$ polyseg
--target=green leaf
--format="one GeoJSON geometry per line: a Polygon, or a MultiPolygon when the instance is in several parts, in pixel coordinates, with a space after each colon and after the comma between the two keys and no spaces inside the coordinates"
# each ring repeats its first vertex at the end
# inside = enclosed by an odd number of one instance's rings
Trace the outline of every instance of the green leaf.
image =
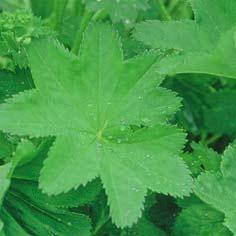
{"type": "Polygon", "coordinates": [[[13,173],[16,167],[24,165],[29,162],[33,159],[34,159],[37,154],[37,150],[35,146],[31,141],[24,139],[23,139],[18,145],[14,153],[13,154],[11,172],[13,173]]]}
{"type": "Polygon", "coordinates": [[[69,208],[81,206],[88,204],[89,204],[94,201],[99,194],[101,190],[101,182],[96,179],[85,186],[81,186],[76,190],[72,190],[65,194],[60,194],[56,196],[50,196],[50,197],[47,195],[42,193],[40,189],[38,189],[38,185],[36,182],[23,180],[14,180],[11,187],[16,191],[25,195],[33,201],[37,203],[39,205],[44,206],[45,202],[49,206],[51,206],[59,208],[69,208]]]}
{"type": "Polygon", "coordinates": [[[35,15],[40,17],[45,18],[49,17],[52,12],[53,6],[53,1],[51,0],[43,0],[39,1],[35,0],[31,0],[31,4],[32,10],[35,15]]]}
{"type": "Polygon", "coordinates": [[[212,149],[207,147],[207,146],[202,143],[192,143],[191,146],[193,148],[193,152],[189,153],[185,153],[183,154],[183,158],[188,165],[194,176],[198,176],[201,172],[203,170],[214,172],[218,172],[220,169],[221,156],[216,152],[212,149]]]}
{"type": "Polygon", "coordinates": [[[234,37],[236,18],[234,13],[236,10],[236,2],[232,0],[227,1],[226,3],[218,0],[204,0],[206,1],[191,0],[192,5],[195,15],[195,21],[184,20],[182,21],[171,21],[167,22],[153,21],[142,23],[137,27],[136,37],[148,45],[154,48],[167,49],[173,49],[177,52],[163,59],[160,65],[159,71],[164,74],[181,73],[204,73],[228,77],[232,78],[236,78],[236,61],[234,56],[236,52],[234,41],[234,37]]]}
{"type": "Polygon", "coordinates": [[[177,217],[173,230],[173,236],[213,236],[211,235],[218,236],[230,236],[232,235],[230,231],[223,225],[224,219],[224,215],[221,213],[213,209],[206,204],[196,204],[198,205],[193,205],[188,207],[188,208],[182,210],[181,212],[177,217]]]}
{"type": "Polygon", "coordinates": [[[16,9],[23,9],[21,8],[26,9],[30,7],[28,5],[27,7],[27,2],[26,2],[22,0],[2,0],[0,3],[0,8],[5,11],[10,11],[8,12],[16,11],[16,9]]]}
{"type": "Polygon", "coordinates": [[[231,122],[236,119],[236,107],[234,101],[236,97],[236,92],[232,89],[225,89],[218,92],[213,93],[209,94],[206,98],[207,107],[203,110],[204,114],[204,119],[205,125],[211,133],[220,134],[235,135],[236,133],[236,126],[235,122],[231,122]]]}
{"type": "Polygon", "coordinates": [[[9,12],[5,12],[0,13],[0,42],[1,40],[0,47],[0,67],[13,71],[17,65],[21,68],[27,67],[28,64],[24,48],[24,45],[30,44],[32,38],[37,38],[43,36],[52,34],[49,28],[45,27],[40,19],[36,18],[30,11],[24,10],[17,10],[13,13],[9,12]]]}
{"type": "Polygon", "coordinates": [[[37,182],[39,178],[40,174],[40,172],[43,166],[43,162],[47,156],[48,151],[51,146],[53,142],[53,139],[49,138],[48,138],[44,140],[43,140],[41,144],[37,147],[37,152],[32,160],[32,161],[29,162],[22,166],[18,166],[14,171],[12,175],[14,178],[26,180],[31,180],[37,182]]]}
{"type": "Polygon", "coordinates": [[[1,220],[0,221],[0,233],[1,233],[3,228],[3,224],[1,220]]]}
{"type": "MultiPolygon", "coordinates": [[[[28,236],[30,235],[23,230],[23,229],[9,213],[6,209],[3,208],[1,211],[0,216],[4,223],[4,227],[3,230],[6,235],[7,236],[28,236]]],[[[2,236],[1,233],[0,235],[2,236]]]]}
{"type": "Polygon", "coordinates": [[[236,219],[236,212],[234,207],[235,198],[236,184],[235,180],[236,156],[235,146],[229,146],[226,150],[223,156],[223,159],[221,167],[221,173],[215,173],[215,174],[208,172],[202,174],[197,180],[195,188],[196,193],[202,200],[211,205],[218,210],[224,213],[226,218],[225,221],[225,225],[236,235],[236,228],[234,223],[236,219]]]}
{"type": "Polygon", "coordinates": [[[191,190],[192,181],[189,175],[189,171],[178,155],[185,141],[185,134],[176,128],[168,125],[167,121],[180,106],[180,100],[168,90],[158,87],[163,79],[156,74],[156,62],[160,59],[156,54],[149,53],[131,59],[127,61],[123,61],[121,45],[115,32],[108,25],[95,24],[89,26],[84,36],[84,41],[80,52],[79,59],[69,53],[57,43],[47,39],[35,41],[27,50],[31,69],[36,87],[35,89],[16,95],[0,106],[1,115],[0,122],[0,128],[6,132],[22,135],[29,135],[34,137],[45,136],[57,136],[50,150],[40,177],[40,187],[49,195],[62,193],[85,184],[98,176],[101,178],[107,194],[113,221],[119,226],[123,227],[131,225],[140,217],[144,199],[147,189],[175,196],[181,196],[188,195],[191,190]],[[135,130],[129,127],[141,127],[135,130]]]}
{"type": "Polygon", "coordinates": [[[179,211],[179,208],[176,203],[176,199],[170,196],[166,196],[162,194],[158,194],[154,197],[156,197],[156,204],[151,207],[149,211],[146,211],[146,217],[147,217],[159,227],[166,230],[166,232],[170,233],[170,229],[172,228],[174,219],[179,211]]]}
{"type": "Polygon", "coordinates": [[[6,134],[5,134],[1,132],[0,133],[0,159],[3,159],[10,156],[11,155],[13,150],[14,150],[14,146],[9,140],[6,134]]]}
{"type": "MultiPolygon", "coordinates": [[[[0,68],[1,70],[5,70],[14,71],[15,67],[15,65],[12,59],[6,56],[0,56],[0,68]]],[[[0,47],[2,47],[1,44],[0,47]]]]}
{"type": "Polygon", "coordinates": [[[235,174],[234,174],[236,170],[236,161],[235,163],[236,155],[236,151],[235,146],[229,146],[224,153],[223,159],[221,167],[222,174],[223,174],[225,178],[227,178],[235,180],[236,178],[235,174]]]}
{"type": "Polygon", "coordinates": [[[182,198],[183,199],[178,198],[180,199],[177,199],[177,203],[180,208],[185,208],[183,209],[191,207],[193,205],[198,205],[203,203],[193,192],[190,196],[182,198]]]}
{"type": "Polygon", "coordinates": [[[127,236],[135,236],[133,235],[142,236],[166,236],[166,234],[160,229],[156,227],[153,223],[148,220],[144,218],[141,218],[136,225],[134,225],[131,229],[125,230],[122,233],[122,235],[127,236]]]}
{"type": "Polygon", "coordinates": [[[148,9],[148,0],[99,0],[83,0],[83,1],[86,5],[87,8],[91,11],[98,11],[104,9],[108,12],[114,22],[117,22],[122,20],[127,22],[131,21],[135,21],[140,10],[144,11],[148,9]]]}
{"type": "Polygon", "coordinates": [[[193,133],[195,135],[200,135],[203,131],[207,132],[207,131],[204,125],[203,118],[203,110],[205,106],[205,101],[207,96],[211,94],[213,90],[213,86],[216,82],[215,77],[207,75],[189,74],[181,74],[176,76],[169,78],[165,80],[165,87],[173,90],[179,94],[183,99],[182,103],[183,103],[181,110],[177,112],[176,117],[176,122],[182,127],[189,132],[193,133]]]}
{"type": "Polygon", "coordinates": [[[34,202],[29,198],[23,194],[18,193],[11,189],[7,196],[7,200],[5,204],[7,209],[14,217],[17,222],[21,222],[25,229],[32,235],[59,235],[63,236],[74,235],[89,236],[91,227],[89,218],[86,216],[79,213],[72,212],[64,210],[60,210],[46,205],[46,203],[43,207],[34,202]]]}
{"type": "Polygon", "coordinates": [[[11,164],[10,163],[0,166],[0,187],[1,185],[0,192],[0,205],[1,205],[6,192],[10,184],[10,179],[8,177],[9,171],[10,173],[11,164]]]}
{"type": "Polygon", "coordinates": [[[25,90],[31,88],[35,87],[34,86],[31,76],[28,70],[16,70],[16,73],[5,71],[0,71],[0,103],[3,103],[5,99],[9,98],[10,96],[14,94],[25,90]]]}

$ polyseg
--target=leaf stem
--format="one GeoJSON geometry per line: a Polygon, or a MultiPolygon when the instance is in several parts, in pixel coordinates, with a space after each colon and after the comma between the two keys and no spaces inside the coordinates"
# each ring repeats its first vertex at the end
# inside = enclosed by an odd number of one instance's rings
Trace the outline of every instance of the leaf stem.
{"type": "Polygon", "coordinates": [[[95,236],[97,236],[98,235],[100,231],[103,227],[104,226],[106,225],[110,218],[108,217],[106,218],[102,219],[104,220],[99,221],[99,222],[96,226],[94,231],[92,235],[95,236]]]}
{"type": "Polygon", "coordinates": [[[83,2],[82,4],[82,0],[74,0],[73,5],[73,15],[76,16],[82,16],[84,11],[84,7],[85,9],[83,2]]]}
{"type": "Polygon", "coordinates": [[[171,15],[169,13],[166,8],[164,3],[163,0],[154,0],[154,2],[160,14],[162,20],[168,21],[172,19],[171,15]]]}
{"type": "Polygon", "coordinates": [[[107,18],[107,14],[108,15],[106,10],[104,9],[98,11],[94,14],[93,19],[95,21],[96,21],[104,19],[106,16],[107,18]]]}
{"type": "Polygon", "coordinates": [[[25,0],[23,1],[26,8],[27,9],[31,9],[31,1],[27,0],[25,0]]]}
{"type": "Polygon", "coordinates": [[[220,135],[216,135],[218,134],[212,136],[212,137],[205,141],[205,144],[208,146],[212,144],[216,141],[222,136],[220,135]]]}
{"type": "Polygon", "coordinates": [[[63,21],[64,14],[68,1],[69,0],[55,0],[54,2],[53,19],[53,27],[56,31],[60,32],[63,21]]]}
{"type": "Polygon", "coordinates": [[[173,0],[169,3],[168,8],[168,12],[174,12],[174,9],[175,11],[178,6],[179,6],[180,0],[173,0]]]}
{"type": "Polygon", "coordinates": [[[80,27],[75,37],[74,43],[72,47],[72,50],[71,50],[74,54],[78,54],[78,50],[79,51],[83,36],[83,34],[85,30],[90,22],[92,18],[94,13],[90,12],[89,12],[85,10],[84,13],[83,17],[81,21],[80,27]]]}

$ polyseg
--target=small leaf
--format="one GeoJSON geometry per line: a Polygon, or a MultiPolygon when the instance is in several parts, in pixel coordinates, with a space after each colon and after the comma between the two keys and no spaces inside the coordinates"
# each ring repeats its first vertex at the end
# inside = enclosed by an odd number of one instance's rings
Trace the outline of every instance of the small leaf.
{"type": "Polygon", "coordinates": [[[11,163],[10,163],[0,166],[0,187],[1,185],[0,192],[0,206],[2,202],[6,192],[10,185],[10,179],[8,177],[11,167],[11,163]]]}
{"type": "MultiPolygon", "coordinates": [[[[7,211],[7,210],[3,208],[1,211],[0,216],[4,223],[4,225],[3,232],[4,232],[6,236],[29,236],[29,234],[25,231],[24,230],[7,211]]],[[[1,233],[0,233],[1,236],[2,236],[1,233]]],[[[1,232],[1,229],[0,231],[1,232]]]]}
{"type": "Polygon", "coordinates": [[[153,223],[148,220],[144,218],[141,218],[136,225],[135,225],[130,229],[124,230],[122,231],[122,235],[127,236],[131,236],[135,235],[140,236],[166,236],[165,232],[162,230],[156,227],[153,223]]]}
{"type": "Polygon", "coordinates": [[[198,205],[193,205],[188,207],[188,208],[182,210],[180,214],[177,217],[177,219],[174,226],[173,233],[174,236],[210,236],[214,235],[215,236],[230,236],[232,235],[230,231],[223,225],[224,219],[224,215],[221,213],[213,209],[206,204],[196,204],[198,205]]]}
{"type": "Polygon", "coordinates": [[[202,200],[211,205],[220,211],[224,213],[226,218],[225,221],[225,225],[234,233],[236,233],[236,228],[234,223],[236,219],[236,211],[234,207],[234,203],[236,200],[235,193],[236,189],[235,174],[234,170],[235,170],[236,155],[235,154],[235,147],[229,146],[223,155],[223,159],[221,169],[221,173],[213,173],[207,172],[202,174],[197,180],[195,188],[196,193],[202,200]]]}
{"type": "Polygon", "coordinates": [[[227,89],[223,89],[223,90],[216,92],[210,94],[206,96],[206,100],[207,106],[203,111],[204,119],[205,126],[209,129],[210,132],[217,134],[226,134],[231,136],[236,134],[236,126],[235,122],[231,122],[236,119],[236,107],[234,101],[236,97],[236,92],[233,90],[227,89]]]}
{"type": "Polygon", "coordinates": [[[24,165],[29,162],[33,159],[34,159],[37,153],[37,149],[36,148],[32,142],[28,140],[22,140],[18,145],[13,155],[12,162],[11,174],[12,173],[13,173],[16,167],[24,165]]]}
{"type": "Polygon", "coordinates": [[[91,204],[96,198],[99,194],[101,190],[101,185],[100,180],[99,182],[98,179],[89,183],[85,186],[81,186],[76,190],[72,190],[65,194],[60,194],[56,196],[52,196],[50,197],[47,195],[42,193],[40,189],[38,189],[38,185],[36,182],[23,180],[14,180],[11,187],[16,191],[25,195],[33,201],[38,204],[42,206],[46,203],[47,206],[51,206],[59,208],[69,208],[81,206],[88,204],[91,204]]]}
{"type": "Polygon", "coordinates": [[[90,221],[88,217],[79,213],[72,212],[65,210],[61,210],[46,204],[42,205],[38,204],[24,194],[19,193],[12,189],[10,189],[8,194],[6,198],[6,202],[5,204],[6,208],[11,215],[13,215],[15,220],[21,223],[25,230],[31,234],[36,235],[60,235],[64,236],[73,235],[89,236],[91,228],[90,221]]]}

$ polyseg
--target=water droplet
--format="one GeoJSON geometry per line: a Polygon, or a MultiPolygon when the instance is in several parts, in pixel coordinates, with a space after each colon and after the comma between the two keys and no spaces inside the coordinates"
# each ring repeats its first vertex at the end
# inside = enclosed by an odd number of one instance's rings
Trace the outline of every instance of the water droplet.
{"type": "Polygon", "coordinates": [[[125,22],[126,24],[130,24],[131,23],[129,19],[126,19],[125,22]]]}
{"type": "Polygon", "coordinates": [[[126,127],[125,126],[121,126],[120,129],[122,132],[125,131],[126,127]]]}
{"type": "Polygon", "coordinates": [[[134,187],[131,189],[135,192],[139,192],[140,190],[134,187]]]}
{"type": "Polygon", "coordinates": [[[99,148],[103,146],[102,145],[99,141],[97,144],[97,148],[98,146],[99,148]]]}
{"type": "Polygon", "coordinates": [[[150,121],[150,119],[146,117],[144,118],[142,118],[141,121],[145,123],[151,122],[150,121]]]}
{"type": "Polygon", "coordinates": [[[119,138],[117,140],[118,145],[119,144],[123,141],[119,138]]]}

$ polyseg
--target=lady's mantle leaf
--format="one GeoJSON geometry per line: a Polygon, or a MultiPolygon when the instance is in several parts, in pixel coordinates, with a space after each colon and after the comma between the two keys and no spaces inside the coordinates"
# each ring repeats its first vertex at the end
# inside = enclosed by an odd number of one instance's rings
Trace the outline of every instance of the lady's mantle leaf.
{"type": "Polygon", "coordinates": [[[236,126],[235,122],[231,122],[236,119],[236,105],[234,101],[235,101],[236,97],[236,91],[233,89],[222,89],[222,90],[212,93],[208,94],[206,97],[206,101],[207,107],[203,109],[204,119],[205,126],[206,126],[211,133],[224,134],[230,135],[231,136],[236,134],[236,126]]]}
{"type": "Polygon", "coordinates": [[[235,193],[236,189],[236,181],[235,177],[236,165],[236,150],[234,146],[229,146],[223,155],[223,159],[221,167],[221,173],[217,173],[213,174],[214,173],[207,172],[201,175],[198,179],[196,183],[195,190],[196,194],[204,201],[217,209],[225,214],[226,219],[225,220],[225,225],[236,235],[236,227],[235,223],[236,217],[236,210],[234,206],[235,205],[236,197],[235,193]]]}
{"type": "Polygon", "coordinates": [[[223,225],[224,217],[224,215],[220,212],[219,212],[205,204],[199,203],[201,204],[192,204],[188,207],[187,208],[182,210],[180,214],[177,217],[175,224],[173,228],[173,236],[213,236],[211,235],[218,236],[230,236],[232,235],[230,231],[223,225]]]}
{"type": "MultiPolygon", "coordinates": [[[[0,213],[0,216],[3,222],[4,222],[4,226],[2,232],[0,229],[0,236],[29,236],[29,235],[18,223],[5,208],[3,208],[0,213]]],[[[0,227],[1,229],[1,225],[0,227]]]]}
{"type": "MultiPolygon", "coordinates": [[[[82,214],[76,212],[72,212],[68,210],[59,209],[48,204],[46,198],[44,204],[39,203],[30,197],[27,190],[25,189],[19,193],[15,188],[10,188],[6,196],[6,201],[4,202],[5,208],[10,216],[14,217],[16,223],[20,223],[24,229],[32,235],[56,235],[65,236],[72,235],[89,236],[91,229],[91,224],[90,219],[86,216],[82,214]]],[[[12,225],[7,225],[4,220],[4,226],[6,226],[6,232],[10,230],[12,225]]],[[[19,182],[15,184],[26,184],[26,182],[17,181],[19,182]]],[[[10,236],[20,235],[21,234],[6,234],[10,236]]],[[[35,194],[37,197],[37,190],[35,194]]],[[[37,186],[34,187],[37,188],[37,186]]]]}
{"type": "Polygon", "coordinates": [[[49,40],[43,40],[35,41],[27,50],[30,64],[36,88],[17,95],[0,106],[1,117],[0,126],[2,130],[20,135],[30,135],[36,137],[54,135],[56,139],[50,151],[41,174],[40,181],[41,188],[49,194],[58,194],[77,188],[98,176],[101,178],[107,194],[113,220],[120,227],[128,226],[135,222],[141,214],[142,205],[147,189],[181,197],[189,194],[192,183],[189,172],[184,163],[177,155],[185,141],[185,135],[179,130],[166,124],[166,119],[176,111],[180,104],[179,99],[172,93],[158,86],[162,80],[156,73],[158,57],[154,54],[148,54],[125,61],[123,59],[120,41],[109,25],[94,24],[87,29],[78,60],[58,44],[49,40]],[[142,125],[147,128],[131,129],[129,125],[138,126],[142,125]]]}
{"type": "Polygon", "coordinates": [[[39,205],[45,206],[44,205],[46,201],[48,207],[49,206],[50,206],[63,209],[72,208],[85,205],[90,204],[96,200],[98,196],[101,191],[101,187],[102,187],[100,182],[99,179],[97,179],[91,182],[90,182],[85,186],[81,186],[76,190],[72,190],[65,194],[64,193],[54,196],[50,196],[50,198],[47,194],[43,194],[41,190],[38,187],[38,183],[33,181],[23,180],[15,180],[12,184],[12,188],[16,191],[23,194],[39,205]]]}
{"type": "Polygon", "coordinates": [[[137,28],[136,36],[137,38],[153,48],[170,49],[175,49],[178,53],[171,56],[167,57],[161,62],[159,71],[164,74],[169,73],[204,73],[236,78],[236,62],[235,57],[236,49],[234,40],[236,17],[235,13],[236,9],[236,1],[234,0],[221,1],[217,0],[190,0],[195,14],[195,21],[186,20],[180,21],[174,21],[162,22],[157,20],[141,23],[137,28]]]}

